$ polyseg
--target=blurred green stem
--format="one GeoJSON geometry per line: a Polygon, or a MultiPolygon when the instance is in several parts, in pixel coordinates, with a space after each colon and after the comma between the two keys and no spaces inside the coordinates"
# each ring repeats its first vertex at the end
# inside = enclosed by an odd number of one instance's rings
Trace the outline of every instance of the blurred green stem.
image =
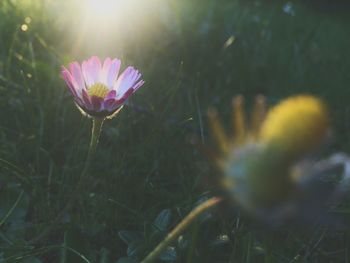
{"type": "Polygon", "coordinates": [[[198,206],[192,211],[174,228],[156,248],[140,263],[149,263],[153,262],[158,259],[162,252],[184,232],[186,228],[188,228],[194,221],[196,219],[204,212],[213,207],[223,200],[223,199],[218,197],[214,197],[210,199],[209,199],[198,206]]]}
{"type": "Polygon", "coordinates": [[[104,118],[93,118],[93,123],[90,142],[87,157],[76,188],[65,206],[56,217],[49,226],[42,231],[39,235],[30,241],[30,243],[35,243],[39,240],[46,236],[51,230],[54,227],[58,224],[61,219],[68,211],[75,202],[79,196],[81,192],[84,185],[85,185],[87,176],[97,147],[104,120],[104,118]]]}

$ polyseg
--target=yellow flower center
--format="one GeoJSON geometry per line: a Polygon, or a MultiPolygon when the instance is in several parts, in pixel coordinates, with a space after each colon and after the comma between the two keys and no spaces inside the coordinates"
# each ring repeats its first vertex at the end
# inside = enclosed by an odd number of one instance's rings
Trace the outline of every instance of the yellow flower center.
{"type": "Polygon", "coordinates": [[[88,88],[87,92],[89,96],[94,96],[102,98],[105,98],[109,91],[108,87],[105,85],[101,83],[96,83],[88,88]]]}
{"type": "Polygon", "coordinates": [[[270,110],[261,128],[260,137],[261,141],[269,143],[274,143],[280,146],[289,152],[300,154],[310,151],[322,141],[327,133],[329,126],[328,112],[322,101],[314,97],[306,95],[301,95],[286,99],[270,110]]]}

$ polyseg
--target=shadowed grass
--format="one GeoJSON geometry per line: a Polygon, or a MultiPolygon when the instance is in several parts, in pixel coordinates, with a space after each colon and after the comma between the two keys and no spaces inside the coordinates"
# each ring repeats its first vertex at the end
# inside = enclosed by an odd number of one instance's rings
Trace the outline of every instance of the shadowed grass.
{"type": "MultiPolygon", "coordinates": [[[[0,6],[0,195],[9,190],[0,207],[0,218],[12,211],[0,231],[0,261],[16,262],[84,262],[85,257],[92,262],[115,262],[126,255],[126,244],[117,236],[120,230],[140,231],[146,238],[139,256],[143,258],[159,241],[150,230],[154,220],[162,209],[171,208],[171,228],[188,213],[201,196],[211,187],[211,179],[214,173],[204,157],[188,143],[188,138],[195,133],[208,144],[208,127],[205,113],[210,106],[215,106],[229,124],[231,98],[235,95],[244,94],[249,108],[257,94],[266,94],[268,103],[273,104],[283,97],[300,92],[312,93],[324,98],[330,106],[337,138],[331,149],[350,150],[348,91],[350,80],[349,18],[345,12],[329,13],[298,1],[291,1],[295,16],[282,11],[286,1],[218,1],[212,0],[170,1],[153,10],[152,23],[144,25],[151,32],[149,37],[140,37],[137,32],[118,36],[118,32],[110,32],[116,38],[120,37],[124,45],[114,45],[114,39],[99,46],[89,45],[87,37],[78,50],[73,50],[76,38],[74,28],[75,10],[69,8],[69,4],[52,1],[35,1],[30,5],[21,5],[9,0],[2,0],[0,6]],[[65,216],[48,237],[31,247],[26,242],[42,232],[64,207],[78,182],[88,147],[90,122],[78,112],[59,74],[61,64],[93,55],[123,57],[123,65],[132,64],[141,70],[146,83],[116,118],[105,123],[90,176],[90,192],[82,196],[83,204],[65,216]],[[20,30],[27,16],[33,18],[26,33],[20,30]],[[63,246],[71,247],[77,253],[57,248],[63,246]],[[50,7],[58,9],[57,13],[43,11],[50,7]],[[17,199],[23,190],[23,199],[15,207],[17,199]],[[24,256],[33,261],[21,260],[24,256]]],[[[196,233],[194,248],[186,250],[178,257],[178,262],[259,262],[346,262],[349,252],[349,235],[343,231],[334,232],[316,223],[300,232],[291,229],[262,230],[235,211],[226,210],[213,215],[209,224],[201,221],[187,233],[196,233]],[[210,247],[208,238],[221,234],[230,238],[221,248],[210,247]]],[[[344,202],[342,214],[346,216],[350,212],[348,204],[344,202]]]]}

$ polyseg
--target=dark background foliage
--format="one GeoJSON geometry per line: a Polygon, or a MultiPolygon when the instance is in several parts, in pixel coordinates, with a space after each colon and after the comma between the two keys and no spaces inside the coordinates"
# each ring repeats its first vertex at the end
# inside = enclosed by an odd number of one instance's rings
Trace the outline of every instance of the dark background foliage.
{"type": "MultiPolygon", "coordinates": [[[[84,32],[79,32],[79,20],[76,14],[83,1],[21,1],[1,0],[0,5],[0,249],[0,262],[120,262],[142,258],[163,236],[201,200],[212,194],[212,180],[216,172],[202,155],[188,142],[193,133],[210,145],[205,111],[210,106],[216,106],[223,120],[229,120],[231,98],[238,94],[244,94],[248,109],[257,94],[265,94],[271,106],[286,96],[298,93],[312,93],[324,99],[330,108],[336,138],[330,150],[347,151],[350,146],[349,104],[350,68],[349,1],[243,1],[235,0],[149,1],[150,8],[137,10],[118,27],[112,27],[106,35],[92,28],[84,32]],[[53,228],[49,235],[35,243],[29,242],[48,227],[55,216],[64,206],[75,187],[84,162],[89,140],[91,121],[81,115],[75,106],[59,74],[61,65],[73,60],[81,60],[91,55],[122,57],[124,65],[131,64],[142,71],[146,84],[116,118],[105,123],[97,155],[92,165],[88,190],[82,194],[82,201],[53,228]],[[143,20],[141,13],[148,14],[148,20],[143,20]],[[29,30],[23,31],[22,24],[27,24],[29,30]]],[[[162,261],[175,262],[349,262],[350,242],[348,233],[317,223],[279,229],[257,227],[233,208],[223,208],[206,215],[187,231],[181,240],[162,257],[162,261]]],[[[338,211],[346,217],[350,210],[346,201],[338,211]]]]}

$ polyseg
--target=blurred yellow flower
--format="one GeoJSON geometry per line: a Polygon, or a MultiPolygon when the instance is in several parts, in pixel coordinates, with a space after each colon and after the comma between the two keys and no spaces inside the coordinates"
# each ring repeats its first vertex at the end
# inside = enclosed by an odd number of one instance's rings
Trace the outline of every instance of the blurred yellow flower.
{"type": "Polygon", "coordinates": [[[288,154],[299,156],[312,150],[320,144],[329,130],[329,119],[327,110],[324,104],[318,99],[309,95],[299,95],[285,100],[270,110],[261,128],[260,135],[260,142],[268,144],[275,144],[275,146],[280,148],[288,154]]]}
{"type": "Polygon", "coordinates": [[[293,174],[293,166],[306,155],[313,152],[324,141],[329,130],[329,121],[328,112],[322,101],[315,97],[308,95],[299,95],[285,99],[267,112],[264,97],[258,96],[250,118],[250,123],[246,122],[243,97],[239,96],[233,99],[232,123],[233,131],[231,135],[227,134],[222,126],[217,113],[215,109],[209,109],[208,115],[213,137],[217,143],[221,154],[211,154],[211,157],[224,174],[220,181],[221,186],[234,196],[234,200],[250,210],[263,206],[269,206],[284,202],[296,194],[297,183],[293,174]]]}

